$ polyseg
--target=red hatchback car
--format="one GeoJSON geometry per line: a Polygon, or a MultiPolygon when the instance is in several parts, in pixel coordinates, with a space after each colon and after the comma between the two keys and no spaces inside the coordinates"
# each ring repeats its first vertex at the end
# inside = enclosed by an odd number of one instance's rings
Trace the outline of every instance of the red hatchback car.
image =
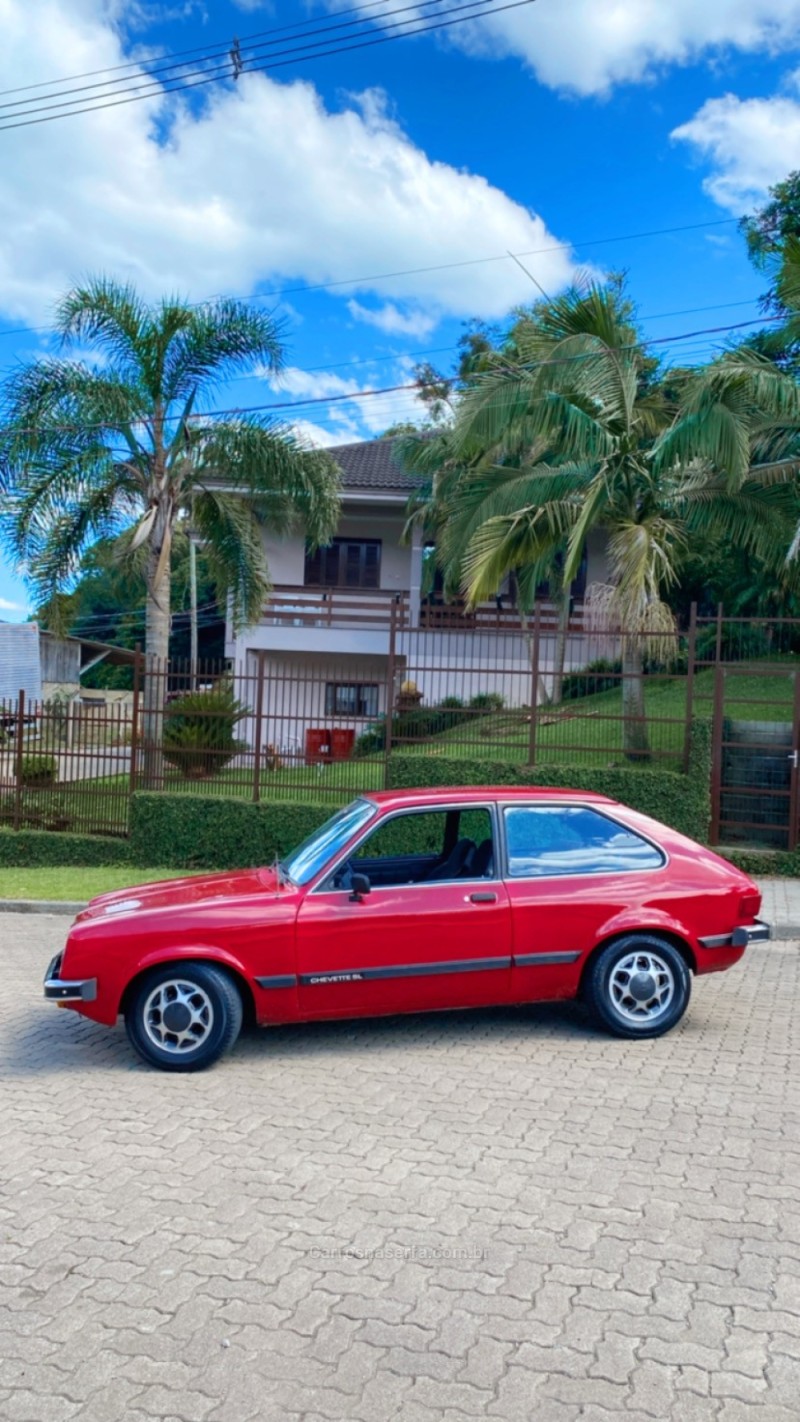
{"type": "Polygon", "coordinates": [[[597,1023],[623,1037],[646,1038],[662,1034],[679,1022],[689,1003],[692,976],[727,969],[741,958],[748,943],[769,939],[769,927],[757,919],[762,900],[756,884],[729,863],[672,830],[601,795],[543,789],[499,787],[422,790],[365,795],[337,813],[301,846],[276,866],[157,883],[97,897],[77,916],[64,949],[47,968],[44,996],[109,1026],[123,1013],[132,1045],[148,1063],[168,1070],[189,1071],[207,1067],[235,1042],[245,1015],[261,1025],[583,997],[597,1023]]]}

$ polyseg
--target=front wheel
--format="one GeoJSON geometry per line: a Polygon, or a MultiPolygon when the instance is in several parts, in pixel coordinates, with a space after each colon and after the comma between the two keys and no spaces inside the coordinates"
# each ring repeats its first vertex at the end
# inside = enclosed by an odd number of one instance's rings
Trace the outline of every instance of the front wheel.
{"type": "Polygon", "coordinates": [[[241,996],[230,976],[215,966],[199,963],[174,963],[154,970],[139,984],[126,1013],[126,1030],[132,1046],[148,1064],[167,1071],[188,1072],[201,1070],[211,1065],[234,1044],[240,1032],[243,1012],[241,996]]]}
{"type": "Polygon", "coordinates": [[[691,993],[691,975],[683,957],[671,943],[655,935],[639,933],[628,935],[607,946],[590,965],[584,984],[584,994],[589,1010],[597,1023],[616,1035],[627,1038],[651,1038],[664,1034],[677,1024],[688,1007],[691,993]]]}

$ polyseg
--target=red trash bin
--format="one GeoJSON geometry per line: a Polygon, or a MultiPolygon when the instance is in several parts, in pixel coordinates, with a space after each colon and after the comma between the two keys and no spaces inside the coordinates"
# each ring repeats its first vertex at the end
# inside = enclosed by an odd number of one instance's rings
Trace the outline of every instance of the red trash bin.
{"type": "Polygon", "coordinates": [[[330,732],[325,729],[315,728],[310,728],[306,730],[305,743],[305,759],[307,764],[318,764],[328,760],[330,756],[330,732]]]}
{"type": "Polygon", "coordinates": [[[330,732],[331,755],[332,759],[338,761],[347,760],[351,757],[355,741],[355,730],[335,728],[330,732]]]}

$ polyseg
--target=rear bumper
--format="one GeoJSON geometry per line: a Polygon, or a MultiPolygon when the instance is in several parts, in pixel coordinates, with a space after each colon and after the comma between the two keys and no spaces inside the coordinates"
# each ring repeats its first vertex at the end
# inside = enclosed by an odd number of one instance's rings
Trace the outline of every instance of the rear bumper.
{"type": "Polygon", "coordinates": [[[765,942],[771,939],[771,928],[769,924],[761,920],[755,920],[754,924],[738,926],[732,933],[701,938],[699,942],[702,947],[708,949],[718,949],[731,948],[743,949],[754,943],[765,942]]]}
{"type": "Polygon", "coordinates": [[[63,954],[57,954],[50,962],[46,971],[43,986],[45,1000],[67,1003],[94,1002],[97,996],[97,979],[72,980],[61,978],[60,973],[63,954]]]}

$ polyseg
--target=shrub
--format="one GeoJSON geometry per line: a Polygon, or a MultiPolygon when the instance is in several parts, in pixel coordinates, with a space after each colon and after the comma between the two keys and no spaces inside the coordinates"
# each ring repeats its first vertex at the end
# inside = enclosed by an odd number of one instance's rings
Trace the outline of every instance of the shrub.
{"type": "Polygon", "coordinates": [[[495,712],[503,709],[505,704],[503,696],[498,693],[479,693],[472,697],[469,703],[470,710],[485,713],[495,712]]]}
{"type": "Polygon", "coordinates": [[[385,716],[371,725],[360,735],[355,740],[352,753],[354,758],[358,758],[379,753],[385,748],[386,735],[385,716]]]}
{"type": "Polygon", "coordinates": [[[586,667],[574,672],[569,672],[564,676],[562,684],[562,701],[574,700],[618,688],[621,682],[622,663],[601,658],[588,663],[586,667]]]}
{"type": "Polygon", "coordinates": [[[131,862],[130,846],[126,840],[70,833],[55,834],[47,830],[31,829],[10,830],[0,827],[0,866],[9,867],[104,866],[131,862]]]}
{"type": "Polygon", "coordinates": [[[56,758],[51,755],[34,754],[22,757],[21,766],[21,778],[24,788],[37,788],[55,785],[57,779],[58,767],[56,758]]]}
{"type": "Polygon", "coordinates": [[[589,767],[540,764],[534,767],[486,760],[469,760],[405,753],[389,759],[390,784],[394,788],[413,788],[441,785],[526,785],[596,791],[653,817],[696,840],[706,842],[710,815],[711,726],[706,720],[695,720],[693,727],[688,774],[640,767],[589,767]]]}
{"type": "Polygon", "coordinates": [[[142,865],[155,864],[176,868],[234,868],[269,864],[298,845],[338,807],[334,802],[328,805],[284,802],[263,802],[259,804],[221,797],[141,791],[132,795],[130,825],[132,861],[142,865]]]}
{"type": "MultiPolygon", "coordinates": [[[[475,719],[476,715],[485,715],[501,710],[504,705],[504,698],[496,693],[480,693],[473,697],[467,705],[457,696],[446,697],[437,705],[429,707],[420,706],[398,711],[392,718],[392,744],[426,741],[462,723],[475,719]]],[[[386,744],[386,718],[382,717],[363,732],[355,742],[353,754],[361,757],[382,752],[386,744]]]]}
{"type": "MultiPolygon", "coordinates": [[[[749,660],[769,657],[772,653],[771,643],[766,629],[760,626],[741,623],[723,623],[721,645],[722,660],[729,661],[749,660]]],[[[717,630],[715,626],[710,626],[703,629],[697,637],[695,654],[697,662],[712,662],[716,660],[716,650],[717,630]]]]}
{"type": "Polygon", "coordinates": [[[222,770],[239,751],[241,744],[234,735],[236,725],[247,713],[247,708],[235,699],[232,686],[228,683],[207,691],[189,692],[175,699],[166,709],[163,736],[163,753],[166,761],[176,767],[185,778],[199,778],[211,776],[222,770]]]}

